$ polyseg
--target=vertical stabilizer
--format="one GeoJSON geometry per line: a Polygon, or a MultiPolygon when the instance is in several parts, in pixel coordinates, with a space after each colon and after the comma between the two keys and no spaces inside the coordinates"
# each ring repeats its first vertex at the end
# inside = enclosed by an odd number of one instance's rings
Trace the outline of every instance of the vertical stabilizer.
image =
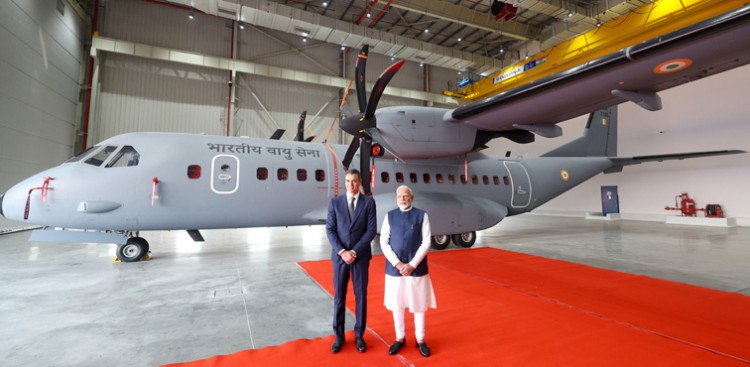
{"type": "Polygon", "coordinates": [[[571,157],[604,156],[613,157],[617,155],[617,106],[610,106],[608,108],[596,111],[590,114],[583,136],[558,148],[552,150],[542,155],[542,157],[571,157]]]}

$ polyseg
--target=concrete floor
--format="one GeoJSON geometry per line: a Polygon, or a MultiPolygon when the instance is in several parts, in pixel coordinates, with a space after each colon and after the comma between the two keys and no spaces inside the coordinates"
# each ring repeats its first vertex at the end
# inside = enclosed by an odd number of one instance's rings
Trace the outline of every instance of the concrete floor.
{"type": "MultiPolygon", "coordinates": [[[[278,344],[295,339],[331,335],[332,299],[296,266],[297,261],[328,259],[330,249],[322,226],[285,228],[204,231],[205,243],[195,243],[183,232],[156,232],[143,234],[150,242],[154,260],[137,263],[112,263],[116,247],[108,245],[27,243],[28,232],[0,235],[0,358],[3,366],[151,366],[186,361],[278,344]]],[[[480,232],[476,247],[495,247],[750,295],[750,227],[729,228],[701,227],[637,221],[604,221],[536,215],[510,217],[494,228],[480,232]]],[[[354,325],[351,315],[346,321],[349,329],[354,325]]]]}

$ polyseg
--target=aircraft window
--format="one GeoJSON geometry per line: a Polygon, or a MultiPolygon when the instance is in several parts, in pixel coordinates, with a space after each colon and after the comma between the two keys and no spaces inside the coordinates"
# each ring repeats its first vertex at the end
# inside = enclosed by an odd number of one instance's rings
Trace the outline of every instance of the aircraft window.
{"type": "Polygon", "coordinates": [[[428,173],[424,173],[423,175],[423,179],[424,183],[429,184],[431,180],[430,174],[428,173]]]}
{"type": "Polygon", "coordinates": [[[466,184],[467,182],[467,178],[464,174],[460,175],[460,180],[462,184],[466,184]]]}
{"type": "Polygon", "coordinates": [[[508,176],[504,176],[503,179],[504,184],[506,185],[510,185],[509,177],[508,176]]]}
{"type": "Polygon", "coordinates": [[[396,172],[396,181],[399,183],[403,183],[404,181],[403,173],[399,172],[396,172]]]}
{"type": "Polygon", "coordinates": [[[140,158],[140,154],[131,146],[126,145],[116,153],[112,159],[107,163],[106,168],[115,167],[124,167],[137,166],[140,158]]]}
{"type": "Polygon", "coordinates": [[[436,181],[438,184],[442,184],[444,183],[444,179],[442,174],[436,174],[436,181]]]}
{"type": "Polygon", "coordinates": [[[268,169],[264,167],[258,167],[256,175],[257,175],[257,179],[263,181],[263,180],[267,180],[268,176],[268,169]]]}
{"type": "Polygon", "coordinates": [[[98,167],[108,158],[110,154],[116,150],[117,146],[108,146],[98,152],[93,156],[85,161],[85,163],[93,165],[98,167]]]}
{"type": "Polygon", "coordinates": [[[472,175],[472,184],[476,185],[477,183],[478,185],[478,179],[477,175],[472,175]]]}
{"type": "Polygon", "coordinates": [[[190,165],[187,170],[187,174],[188,178],[193,179],[197,179],[201,177],[201,166],[197,165],[190,165]]]}
{"type": "Polygon", "coordinates": [[[320,169],[317,169],[315,173],[316,181],[321,182],[325,180],[325,171],[320,169]]]}
{"type": "Polygon", "coordinates": [[[279,168],[277,171],[277,179],[280,181],[286,181],[288,178],[288,170],[284,168],[279,168]]]}
{"type": "Polygon", "coordinates": [[[88,148],[82,152],[70,158],[64,162],[62,163],[70,163],[77,162],[84,158],[89,153],[96,149],[97,149],[101,146],[96,145],[98,146],[93,146],[88,148]]]}
{"type": "Polygon", "coordinates": [[[493,176],[493,181],[495,185],[499,185],[499,177],[497,176],[493,176]]]}
{"type": "Polygon", "coordinates": [[[381,181],[384,183],[388,183],[390,178],[389,177],[389,173],[387,172],[381,172],[381,181]]]}
{"type": "Polygon", "coordinates": [[[449,184],[455,184],[456,180],[455,179],[455,175],[451,174],[448,175],[448,180],[449,184]]]}
{"type": "Polygon", "coordinates": [[[411,174],[410,172],[410,182],[412,183],[416,183],[418,182],[417,178],[417,174],[412,172],[411,174]]]}
{"type": "Polygon", "coordinates": [[[483,183],[484,185],[488,185],[489,183],[489,177],[487,175],[483,175],[482,178],[483,183]]]}
{"type": "Polygon", "coordinates": [[[297,180],[300,181],[306,181],[307,179],[307,171],[304,169],[298,169],[297,172],[297,180]]]}

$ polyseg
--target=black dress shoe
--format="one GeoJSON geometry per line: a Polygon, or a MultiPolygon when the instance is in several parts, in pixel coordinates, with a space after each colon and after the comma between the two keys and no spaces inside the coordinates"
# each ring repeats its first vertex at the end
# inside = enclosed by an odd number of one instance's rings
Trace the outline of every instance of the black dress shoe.
{"type": "Polygon", "coordinates": [[[358,352],[363,353],[367,350],[367,345],[363,339],[361,338],[356,338],[356,340],[355,341],[358,352]]]}
{"type": "Polygon", "coordinates": [[[389,355],[393,355],[397,354],[400,350],[405,344],[405,339],[402,341],[400,341],[396,340],[389,348],[388,353],[389,355]]]}
{"type": "Polygon", "coordinates": [[[343,345],[345,342],[346,341],[342,338],[337,337],[331,347],[331,353],[338,353],[341,349],[343,345]]]}
{"type": "Polygon", "coordinates": [[[423,342],[421,343],[417,343],[417,347],[419,350],[420,354],[424,357],[429,357],[431,353],[431,352],[430,348],[426,345],[427,344],[423,342]]]}

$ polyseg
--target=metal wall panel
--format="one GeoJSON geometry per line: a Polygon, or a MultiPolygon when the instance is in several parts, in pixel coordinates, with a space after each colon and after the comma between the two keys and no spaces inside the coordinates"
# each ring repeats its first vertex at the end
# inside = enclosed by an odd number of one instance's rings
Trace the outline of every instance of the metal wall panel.
{"type": "MultiPolygon", "coordinates": [[[[57,2],[53,0],[35,1],[14,0],[0,2],[0,58],[0,192],[37,172],[60,163],[72,155],[76,114],[78,106],[79,83],[83,46],[84,24],[66,4],[64,13],[60,14],[56,9],[57,2]]],[[[0,218],[0,230],[23,225],[0,218]]]]}
{"type": "Polygon", "coordinates": [[[100,21],[98,30],[102,36],[199,53],[215,56],[230,57],[231,26],[231,21],[193,11],[194,19],[188,19],[188,11],[157,3],[138,0],[105,0],[100,2],[100,21]]]}
{"type": "Polygon", "coordinates": [[[228,85],[228,72],[219,70],[156,60],[151,60],[119,54],[106,54],[101,63],[100,92],[93,132],[91,138],[94,143],[122,133],[141,131],[161,131],[226,135],[226,130],[224,123],[227,107],[228,85]]]}

